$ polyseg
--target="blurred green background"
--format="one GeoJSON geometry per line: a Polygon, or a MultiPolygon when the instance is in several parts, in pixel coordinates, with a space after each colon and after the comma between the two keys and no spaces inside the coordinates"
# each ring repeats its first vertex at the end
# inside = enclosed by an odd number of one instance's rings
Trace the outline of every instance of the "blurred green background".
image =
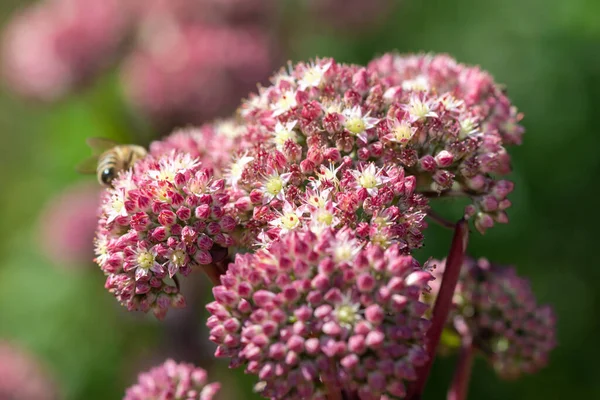
{"type": "MultiPolygon", "coordinates": [[[[553,304],[558,316],[558,348],[552,353],[550,365],[537,374],[512,382],[500,382],[483,360],[477,360],[469,392],[472,399],[531,399],[600,398],[600,348],[596,339],[600,326],[600,270],[591,250],[597,245],[600,220],[597,212],[600,136],[597,117],[600,103],[600,2],[593,0],[515,0],[493,1],[459,0],[402,0],[365,33],[319,25],[317,30],[309,19],[294,19],[296,3],[288,0],[284,23],[302,31],[285,42],[284,55],[293,60],[329,55],[343,62],[366,63],[377,54],[396,49],[402,52],[426,51],[450,53],[461,62],[480,65],[508,87],[508,95],[524,114],[525,134],[523,146],[511,149],[516,186],[509,215],[512,223],[495,227],[484,236],[473,232],[470,253],[502,263],[516,264],[521,274],[529,278],[540,302],[553,304]]],[[[151,350],[172,338],[153,317],[126,314],[103,288],[103,274],[91,265],[64,269],[46,259],[37,246],[37,217],[46,201],[73,182],[95,178],[77,176],[73,166],[89,155],[84,138],[99,136],[144,143],[150,135],[146,125],[139,125],[125,109],[115,73],[108,71],[90,87],[51,106],[28,102],[3,89],[0,95],[0,316],[0,337],[14,340],[35,352],[50,366],[63,388],[64,399],[118,399],[145,361],[154,357],[151,350]]],[[[425,398],[442,399],[452,375],[454,358],[437,360],[425,398]]],[[[236,379],[241,383],[227,386],[232,399],[248,398],[252,382],[239,371],[230,378],[225,363],[209,362],[213,379],[236,379]]],[[[450,233],[432,226],[419,258],[442,257],[449,246],[450,233]]],[[[1,24],[24,2],[4,0],[0,6],[1,24]]],[[[446,214],[460,215],[460,206],[445,203],[446,214]]]]}

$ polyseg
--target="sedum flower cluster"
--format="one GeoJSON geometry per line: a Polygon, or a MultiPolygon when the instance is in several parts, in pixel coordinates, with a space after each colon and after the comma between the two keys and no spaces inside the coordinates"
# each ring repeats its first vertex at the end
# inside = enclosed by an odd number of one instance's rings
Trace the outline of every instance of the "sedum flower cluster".
{"type": "Polygon", "coordinates": [[[236,221],[231,217],[225,215],[224,207],[228,202],[228,195],[224,190],[224,180],[213,179],[210,170],[201,167],[200,162],[188,155],[173,153],[158,159],[149,158],[137,164],[134,170],[121,175],[114,183],[114,187],[104,192],[96,241],[96,261],[107,276],[105,287],[118,298],[120,303],[130,310],[152,311],[159,318],[163,318],[169,307],[182,307],[186,304],[175,279],[179,276],[187,276],[195,266],[212,264],[215,249],[231,247],[233,240],[229,233],[236,227],[236,221]]]}
{"type": "MultiPolygon", "coordinates": [[[[547,364],[550,351],[556,346],[555,327],[556,321],[552,308],[546,305],[538,305],[528,280],[517,275],[514,268],[490,263],[487,259],[482,258],[478,260],[468,258],[462,266],[460,279],[454,294],[454,309],[448,321],[448,328],[452,330],[457,319],[465,322],[473,338],[474,345],[488,360],[500,376],[507,379],[519,377],[522,373],[534,373],[547,364]]],[[[442,277],[445,266],[445,259],[440,262],[433,262],[436,266],[434,272],[437,282],[442,277]]],[[[440,285],[432,284],[433,290],[431,294],[434,298],[440,285]]]]}
{"type": "Polygon", "coordinates": [[[494,179],[490,172],[505,172],[507,155],[499,140],[494,152],[488,144],[490,138],[518,138],[517,132],[501,133],[483,120],[493,113],[496,127],[514,123],[512,111],[503,116],[505,123],[499,122],[500,106],[490,99],[507,99],[483,73],[442,56],[404,57],[389,55],[373,61],[368,67],[340,64],[329,58],[291,66],[272,77],[273,85],[261,88],[243,104],[237,118],[174,132],[171,136],[152,144],[150,160],[121,175],[105,195],[97,242],[98,262],[108,276],[107,287],[130,309],[151,310],[162,316],[169,304],[183,304],[176,283],[165,283],[163,277],[188,273],[192,266],[210,264],[212,245],[246,251],[267,246],[287,233],[299,230],[352,229],[360,245],[371,244],[386,248],[395,245],[406,255],[422,244],[429,191],[444,195],[480,179],[489,183],[480,187],[488,215],[479,211],[475,223],[480,228],[482,215],[504,216],[504,211],[492,211],[494,198],[500,208],[507,206],[506,195],[513,186],[494,179]],[[407,72],[415,61],[428,62],[417,79],[407,72]],[[462,87],[444,81],[461,82],[462,87]],[[400,83],[403,72],[407,79],[400,83]]]}
{"type": "Polygon", "coordinates": [[[505,223],[509,221],[505,211],[511,204],[507,196],[513,189],[513,183],[507,180],[497,180],[497,176],[508,174],[511,170],[510,157],[504,146],[520,144],[524,130],[518,123],[522,117],[508,99],[502,87],[496,84],[491,76],[478,68],[460,64],[447,55],[425,55],[403,56],[395,54],[387,54],[370,62],[368,68],[385,82],[384,102],[391,104],[409,104],[403,110],[408,111],[395,126],[402,126],[393,131],[399,142],[406,139],[405,146],[399,153],[394,154],[417,179],[421,190],[434,192],[438,195],[461,195],[470,197],[474,203],[466,208],[465,217],[474,218],[476,228],[483,233],[495,223],[505,223]]]}
{"type": "Polygon", "coordinates": [[[164,400],[168,399],[177,400],[212,400],[218,392],[220,388],[220,383],[207,383],[207,376],[206,371],[191,364],[183,363],[177,363],[170,359],[159,366],[153,368],[149,371],[140,374],[136,384],[127,389],[123,400],[164,400]]]}
{"type": "MultiPolygon", "coordinates": [[[[464,213],[482,233],[496,222],[506,223],[512,182],[498,177],[510,172],[510,159],[505,146],[521,143],[520,116],[488,74],[443,55],[402,56],[388,53],[365,66],[340,64],[329,58],[292,65],[274,75],[269,86],[261,87],[243,103],[234,117],[195,128],[185,128],[151,144],[149,156],[118,176],[103,196],[96,242],[97,262],[107,276],[106,286],[128,310],[151,311],[161,319],[169,308],[185,305],[177,280],[197,269],[204,270],[215,284],[208,323],[211,338],[218,346],[216,356],[231,358],[231,367],[242,366],[260,379],[255,390],[272,399],[326,398],[335,391],[363,399],[409,398],[425,377],[439,339],[435,337],[447,320],[429,314],[424,292],[439,290],[444,268],[438,268],[435,278],[411,256],[422,244],[431,200],[446,196],[464,196],[473,200],[464,213]]],[[[538,307],[527,283],[509,270],[483,262],[465,261],[451,318],[463,318],[476,338],[475,343],[502,376],[513,376],[542,367],[554,345],[554,321],[550,308],[538,307]]],[[[450,266],[456,278],[466,246],[465,221],[457,225],[450,266]]],[[[450,299],[452,291],[442,290],[440,297],[450,299]]]]}
{"type": "Polygon", "coordinates": [[[403,255],[396,243],[385,250],[377,245],[360,246],[360,242],[351,230],[346,229],[336,232],[328,228],[317,233],[307,229],[282,236],[281,240],[253,254],[239,255],[222,278],[223,285],[212,289],[216,301],[206,306],[212,315],[208,321],[211,339],[219,345],[215,356],[232,358],[232,366],[246,365],[247,372],[258,374],[262,395],[271,398],[324,398],[323,384],[332,382],[346,389],[357,391],[361,399],[378,399],[382,396],[403,397],[406,393],[404,382],[416,378],[414,367],[422,364],[426,358],[423,339],[429,322],[422,317],[428,306],[419,301],[419,295],[432,277],[411,256],[403,255]]]}

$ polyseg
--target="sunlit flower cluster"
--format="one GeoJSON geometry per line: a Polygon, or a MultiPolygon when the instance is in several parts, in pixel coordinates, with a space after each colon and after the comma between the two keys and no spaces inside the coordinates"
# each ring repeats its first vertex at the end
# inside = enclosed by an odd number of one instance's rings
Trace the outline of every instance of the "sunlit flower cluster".
{"type": "MultiPolygon", "coordinates": [[[[438,262],[435,282],[428,266],[422,268],[411,255],[422,243],[430,197],[469,196],[472,200],[465,213],[482,233],[496,222],[506,223],[512,182],[496,178],[510,171],[510,159],[503,145],[519,143],[522,132],[515,109],[487,74],[443,56],[385,56],[365,67],[339,64],[330,58],[292,65],[273,76],[271,83],[246,99],[234,117],[195,128],[180,129],[150,146],[150,156],[121,174],[104,193],[96,242],[96,260],[107,276],[106,286],[128,310],[151,311],[161,319],[170,307],[184,306],[177,279],[200,266],[215,284],[208,323],[210,339],[218,345],[216,356],[231,358],[231,367],[243,366],[260,379],[255,391],[271,399],[324,398],[337,391],[366,400],[403,398],[421,383],[429,358],[438,347],[435,333],[446,324],[446,311],[432,316],[426,311],[439,290],[445,262],[438,262]]],[[[451,308],[450,297],[440,296],[451,311],[448,327],[467,337],[457,321],[468,328],[474,347],[485,355],[502,377],[511,377],[543,367],[555,342],[552,309],[538,306],[528,284],[511,269],[468,259],[464,264],[451,308]]],[[[463,257],[469,232],[464,220],[457,225],[451,257],[463,257]]],[[[458,262],[449,266],[458,275],[458,262]]]]}
{"type": "MultiPolygon", "coordinates": [[[[538,304],[527,279],[518,276],[514,268],[492,264],[486,259],[475,260],[468,258],[462,266],[461,275],[454,296],[454,308],[447,326],[452,330],[456,319],[464,320],[474,339],[474,345],[489,361],[500,376],[504,378],[515,378],[524,373],[533,373],[547,364],[550,351],[556,346],[555,317],[551,307],[538,304]]],[[[444,271],[445,261],[438,262],[434,261],[436,281],[431,284],[433,298],[439,288],[439,283],[444,271]]]]}
{"type": "Polygon", "coordinates": [[[152,368],[150,371],[141,373],[136,384],[127,389],[123,400],[164,400],[168,399],[179,400],[212,400],[220,389],[220,383],[207,383],[207,373],[203,369],[187,363],[177,363],[170,359],[159,366],[152,368]]]}
{"type": "MultiPolygon", "coordinates": [[[[474,219],[476,228],[482,232],[497,223],[505,223],[509,220],[505,211],[511,204],[506,198],[513,188],[512,182],[494,178],[510,171],[510,158],[502,144],[519,144],[523,129],[517,124],[520,117],[501,90],[488,75],[476,68],[463,65],[446,56],[400,56],[388,54],[364,67],[338,64],[330,58],[294,65],[274,76],[272,85],[261,89],[243,104],[240,113],[247,125],[272,135],[274,146],[261,144],[250,151],[255,160],[246,169],[266,169],[257,164],[276,164],[275,169],[282,169],[283,163],[299,164],[300,174],[309,175],[331,164],[336,169],[358,168],[358,163],[373,163],[377,168],[400,167],[414,180],[415,191],[428,197],[449,196],[469,196],[474,202],[466,208],[465,217],[474,219]],[[270,162],[259,155],[264,150],[269,158],[280,157],[270,162]]],[[[248,177],[256,179],[255,173],[248,172],[248,177]]]]}
{"type": "Polygon", "coordinates": [[[241,222],[242,242],[249,246],[258,238],[263,242],[275,239],[280,233],[306,226],[339,228],[343,226],[352,227],[365,240],[385,247],[398,242],[405,251],[420,247],[427,205],[426,197],[416,193],[416,181],[414,176],[407,176],[402,166],[384,159],[380,143],[370,143],[382,133],[382,124],[386,123],[381,88],[368,82],[365,68],[352,65],[341,65],[330,59],[320,59],[310,63],[300,63],[273,76],[273,85],[259,89],[259,93],[251,96],[242,106],[239,113],[244,128],[237,151],[244,166],[238,164],[228,181],[235,182],[235,209],[241,222]],[[320,198],[319,203],[311,200],[315,194],[320,198]]]}
{"type": "Polygon", "coordinates": [[[225,207],[230,197],[224,192],[224,180],[214,179],[209,170],[202,168],[196,159],[186,154],[173,152],[156,159],[151,157],[136,164],[134,170],[122,174],[113,182],[114,188],[104,191],[96,242],[96,261],[107,275],[106,288],[114,294],[121,303],[131,310],[152,311],[159,318],[163,317],[170,306],[179,307],[186,305],[176,282],[168,280],[188,275],[195,266],[211,264],[218,249],[231,247],[234,242],[230,234],[236,226],[236,221],[225,214],[225,207]]]}
{"type": "Polygon", "coordinates": [[[388,115],[388,131],[381,140],[386,155],[397,158],[418,181],[418,190],[431,192],[430,196],[461,195],[470,197],[474,203],[466,209],[465,217],[474,218],[477,229],[482,232],[497,223],[505,223],[509,221],[505,210],[512,204],[505,198],[514,188],[511,182],[495,178],[510,172],[510,158],[504,146],[520,144],[524,130],[519,124],[521,116],[510,102],[500,85],[496,84],[490,75],[476,67],[466,66],[445,55],[409,55],[387,54],[369,63],[368,74],[374,74],[380,79],[385,90],[383,100],[390,108],[388,115]]]}
{"type": "Polygon", "coordinates": [[[258,375],[260,382],[256,387],[264,396],[275,399],[318,398],[324,394],[324,384],[335,382],[342,387],[357,392],[361,399],[400,398],[406,395],[405,382],[416,379],[415,367],[425,363],[424,336],[430,322],[422,317],[428,307],[419,301],[419,296],[432,278],[411,256],[403,255],[397,243],[385,249],[372,243],[361,248],[360,241],[349,228],[336,232],[328,228],[315,232],[305,228],[285,234],[267,250],[260,250],[253,254],[239,255],[222,278],[222,285],[212,289],[216,301],[206,306],[212,315],[208,322],[211,340],[219,345],[216,353],[217,357],[231,357],[231,366],[246,365],[246,372],[258,375]]]}

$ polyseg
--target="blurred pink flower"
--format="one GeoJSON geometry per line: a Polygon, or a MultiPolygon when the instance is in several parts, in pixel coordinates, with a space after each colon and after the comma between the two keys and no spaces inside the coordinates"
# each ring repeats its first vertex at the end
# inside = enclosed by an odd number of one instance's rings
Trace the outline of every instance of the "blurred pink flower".
{"type": "Polygon", "coordinates": [[[160,18],[154,18],[149,28],[142,30],[139,46],[126,60],[122,68],[122,78],[127,98],[132,105],[158,122],[169,126],[202,122],[231,113],[244,97],[271,73],[274,57],[270,37],[260,26],[226,26],[180,23],[174,15],[172,19],[167,14],[160,18]]]}
{"type": "Polygon", "coordinates": [[[59,400],[58,388],[48,372],[33,355],[13,343],[11,343],[0,339],[0,399],[5,400],[59,400]]]}
{"type": "Polygon", "coordinates": [[[253,23],[260,22],[266,22],[276,14],[277,8],[277,0],[129,0],[135,2],[137,13],[143,18],[153,15],[163,15],[166,13],[175,14],[180,21],[195,22],[217,23],[227,25],[232,22],[249,22],[253,23]]]}
{"type": "Polygon", "coordinates": [[[45,101],[53,101],[90,79],[101,69],[109,65],[126,33],[127,23],[130,14],[128,10],[129,3],[124,4],[118,0],[49,0],[33,5],[17,14],[9,24],[4,33],[2,50],[3,70],[8,84],[20,94],[45,101]]]}
{"type": "Polygon", "coordinates": [[[38,221],[38,239],[42,250],[46,256],[58,266],[65,267],[91,264],[94,256],[93,243],[94,233],[97,223],[97,213],[100,203],[100,187],[94,183],[77,183],[67,188],[49,200],[42,211],[38,221]]]}
{"type": "MultiPolygon", "coordinates": [[[[514,267],[492,264],[486,259],[482,258],[478,260],[467,258],[462,266],[460,278],[454,294],[454,308],[451,312],[448,323],[450,330],[458,320],[465,323],[474,339],[474,345],[492,365],[499,376],[508,379],[514,379],[525,373],[533,373],[546,365],[551,351],[556,347],[556,318],[552,307],[538,304],[528,280],[518,275],[514,267]]],[[[445,268],[445,260],[439,261],[432,260],[430,264],[435,266],[433,273],[436,278],[430,285],[432,289],[431,294],[423,297],[432,303],[437,294],[445,268]]]]}

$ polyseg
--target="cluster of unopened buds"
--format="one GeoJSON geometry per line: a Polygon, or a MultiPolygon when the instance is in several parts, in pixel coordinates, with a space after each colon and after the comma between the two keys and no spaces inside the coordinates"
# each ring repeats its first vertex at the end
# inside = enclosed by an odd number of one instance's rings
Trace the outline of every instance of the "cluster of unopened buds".
{"type": "MultiPolygon", "coordinates": [[[[231,358],[230,367],[244,366],[247,373],[258,375],[257,392],[270,399],[416,399],[421,395],[444,328],[451,329],[473,348],[485,355],[503,378],[534,371],[545,364],[554,345],[554,316],[548,307],[538,307],[527,283],[511,270],[466,258],[470,219],[481,234],[497,223],[506,223],[512,183],[499,177],[510,172],[510,158],[505,146],[520,144],[523,128],[519,125],[520,115],[488,73],[459,63],[447,55],[409,55],[387,54],[364,66],[340,64],[329,58],[289,66],[273,76],[271,83],[245,100],[234,117],[197,128],[186,128],[152,144],[148,156],[120,174],[104,192],[96,238],[97,262],[107,277],[106,286],[128,310],[152,311],[159,319],[172,307],[186,306],[178,281],[197,269],[205,272],[214,284],[214,302],[208,304],[210,339],[218,345],[216,356],[231,358]],[[422,266],[411,254],[422,245],[427,222],[438,222],[455,230],[450,251],[444,263],[430,261],[422,266]],[[456,224],[448,222],[429,207],[437,198],[459,196],[471,200],[456,224]]],[[[140,378],[141,382],[129,398],[163,398],[156,394],[138,397],[178,379],[186,382],[175,398],[203,398],[204,374],[170,363],[140,378]],[[188,375],[201,375],[197,382],[188,375]]],[[[461,361],[451,392],[455,399],[465,399],[469,363],[461,361]]]]}

